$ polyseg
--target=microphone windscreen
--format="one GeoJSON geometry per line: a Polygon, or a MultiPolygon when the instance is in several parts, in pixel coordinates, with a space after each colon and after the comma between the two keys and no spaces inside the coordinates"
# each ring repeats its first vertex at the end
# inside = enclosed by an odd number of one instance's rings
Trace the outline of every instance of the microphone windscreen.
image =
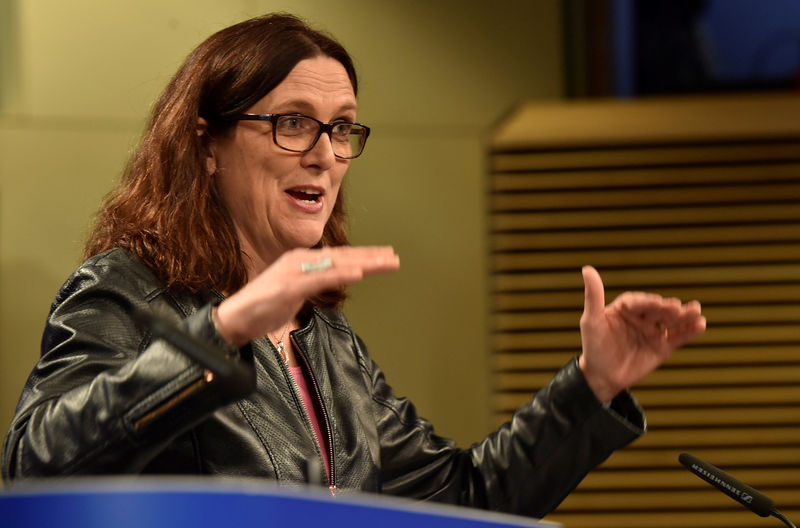
{"type": "Polygon", "coordinates": [[[682,453],[679,457],[679,461],[688,469],[702,479],[711,484],[761,517],[768,517],[774,509],[774,502],[766,496],[749,486],[745,484],[713,465],[703,461],[688,453],[682,453]]]}

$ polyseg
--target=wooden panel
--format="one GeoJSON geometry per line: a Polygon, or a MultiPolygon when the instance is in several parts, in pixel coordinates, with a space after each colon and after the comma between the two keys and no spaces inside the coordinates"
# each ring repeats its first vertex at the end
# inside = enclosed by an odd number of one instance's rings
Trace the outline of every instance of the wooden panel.
{"type": "MultiPolygon", "coordinates": [[[[624,494],[610,492],[576,493],[567,504],[572,509],[590,509],[596,511],[613,511],[629,507],[633,502],[639,508],[650,510],[658,510],[666,508],[689,508],[698,510],[723,508],[729,504],[730,499],[724,495],[712,489],[698,489],[696,490],[676,491],[666,494],[659,490],[654,492],[632,490],[624,494]]],[[[783,503],[790,503],[795,500],[790,490],[778,489],[769,493],[772,499],[783,503]]],[[[742,510],[743,515],[746,510],[742,510]]]]}
{"type": "MultiPolygon", "coordinates": [[[[601,469],[591,473],[585,480],[583,485],[584,491],[603,490],[609,490],[621,487],[629,490],[653,487],[660,489],[674,488],[685,489],[705,489],[708,485],[680,467],[676,469],[641,471],[625,471],[621,470],[605,471],[601,469]],[[655,480],[658,486],[653,486],[655,480]]],[[[730,469],[730,473],[735,474],[741,481],[753,483],[753,487],[774,487],[783,486],[795,482],[796,476],[796,468],[741,469],[730,469]]],[[[677,461],[679,452],[675,452],[673,457],[677,461]]]]}
{"type": "MultiPolygon", "coordinates": [[[[733,286],[716,286],[666,287],[657,289],[657,293],[667,296],[673,296],[683,299],[699,299],[704,305],[728,303],[732,304],[753,302],[754,299],[758,299],[757,303],[791,303],[800,299],[800,282],[793,281],[780,284],[739,284],[733,286]]],[[[493,295],[493,307],[495,311],[518,310],[534,310],[576,308],[582,309],[583,291],[564,291],[545,292],[499,292],[493,295]]],[[[610,301],[618,292],[606,290],[606,298],[610,301]]],[[[683,277],[680,269],[675,269],[675,281],[683,277]]]]}
{"type": "Polygon", "coordinates": [[[679,352],[632,391],[647,411],[648,434],[610,457],[548,518],[569,527],[757,527],[766,523],[683,469],[676,459],[684,450],[721,467],[770,496],[788,517],[800,518],[800,97],[794,97],[786,108],[784,96],[771,103],[762,99],[698,105],[697,100],[665,102],[665,108],[642,102],[624,106],[624,116],[614,116],[619,107],[600,102],[563,108],[549,107],[540,114],[530,107],[515,114],[492,141],[488,182],[491,336],[495,421],[500,424],[550,380],[554,372],[580,352],[579,322],[583,302],[582,265],[596,265],[605,282],[607,302],[625,290],[643,290],[702,302],[708,322],[707,334],[679,352]],[[771,120],[748,124],[740,118],[759,107],[771,120]],[[661,120],[652,127],[644,125],[656,115],[687,116],[684,120],[661,120]],[[541,123],[557,127],[550,138],[541,123]],[[586,113],[583,120],[574,113],[580,106],[586,113]]]}
{"type": "Polygon", "coordinates": [[[668,247],[710,244],[750,243],[759,242],[763,243],[778,242],[797,239],[800,228],[800,222],[790,222],[754,225],[733,225],[686,227],[677,231],[674,227],[651,227],[620,229],[611,228],[600,231],[587,229],[537,232],[499,232],[493,235],[491,249],[495,252],[529,250],[537,250],[541,251],[554,249],[604,247],[650,247],[656,242],[668,247]]]}
{"type": "MultiPolygon", "coordinates": [[[[800,262],[780,264],[764,263],[739,265],[693,266],[680,266],[680,273],[676,273],[676,268],[662,268],[604,269],[603,278],[606,288],[613,289],[636,288],[634,287],[663,288],[691,284],[706,285],[745,282],[750,284],[778,283],[783,284],[793,281],[800,272],[800,262]]],[[[492,285],[495,291],[506,292],[561,290],[582,288],[581,277],[577,268],[566,271],[546,271],[505,273],[499,272],[492,276],[492,285]]],[[[800,317],[799,310],[796,316],[800,317]]]]}
{"type": "Polygon", "coordinates": [[[495,254],[491,260],[491,265],[495,271],[522,271],[574,267],[574,262],[591,262],[597,267],[635,267],[692,264],[737,263],[752,263],[795,262],[800,261],[800,245],[793,243],[755,246],[749,245],[738,245],[710,247],[658,248],[630,249],[624,252],[616,250],[597,249],[533,253],[495,254]]]}
{"type": "MultiPolygon", "coordinates": [[[[797,323],[800,327],[800,303],[786,303],[788,304],[738,305],[707,305],[704,309],[705,316],[717,324],[790,322],[797,323]]],[[[577,309],[533,313],[529,312],[497,312],[492,319],[493,328],[498,331],[530,330],[554,328],[573,328],[580,318],[581,311],[577,309]]],[[[503,290],[509,290],[511,286],[505,286],[503,290]]]]}
{"type": "MultiPolygon", "coordinates": [[[[728,503],[736,506],[723,509],[699,507],[696,511],[688,508],[662,511],[654,510],[636,511],[629,507],[625,509],[633,513],[627,514],[599,513],[593,510],[577,513],[556,514],[546,519],[563,524],[567,527],[594,528],[721,528],[763,528],[776,525],[779,521],[775,520],[766,521],[757,517],[729,499],[728,503]]],[[[790,508],[783,507],[781,511],[790,519],[800,518],[800,507],[790,508]]],[[[564,504],[565,510],[569,503],[569,498],[564,504]]]]}
{"type": "MultiPolygon", "coordinates": [[[[679,391],[673,386],[666,388],[637,387],[636,398],[646,409],[680,407],[707,406],[717,407],[726,406],[758,406],[790,404],[800,409],[800,383],[794,379],[787,383],[775,383],[770,385],[744,386],[731,387],[727,386],[711,388],[705,386],[679,391]]],[[[511,412],[531,399],[532,394],[526,391],[519,392],[503,391],[498,387],[493,399],[494,409],[511,412]]]]}
{"type": "MultiPolygon", "coordinates": [[[[692,369],[660,369],[641,382],[641,387],[659,386],[686,387],[724,385],[733,385],[786,384],[795,383],[800,384],[800,364],[796,365],[788,365],[733,367],[715,367],[692,369]]],[[[552,376],[552,372],[500,372],[496,374],[495,385],[497,390],[524,390],[529,387],[542,387],[547,384],[552,376]]]]}
{"type": "Polygon", "coordinates": [[[627,210],[622,215],[620,211],[609,210],[561,211],[498,213],[492,214],[489,220],[491,231],[550,230],[617,228],[638,228],[644,226],[665,226],[688,227],[708,225],[740,225],[744,224],[759,225],[771,222],[800,222],[800,211],[796,204],[774,204],[766,205],[756,204],[754,205],[710,205],[699,208],[678,208],[667,211],[662,209],[648,208],[627,210]]]}
{"type": "MultiPolygon", "coordinates": [[[[667,369],[677,366],[687,366],[696,365],[703,366],[712,365],[716,366],[735,365],[748,366],[756,363],[760,365],[800,363],[800,354],[795,344],[768,344],[758,345],[713,346],[707,347],[691,345],[674,353],[662,368],[667,369]]],[[[493,356],[495,371],[540,370],[552,371],[561,367],[573,356],[577,354],[578,350],[556,351],[541,350],[534,353],[527,351],[521,353],[497,351],[493,356]]]]}
{"type": "Polygon", "coordinates": [[[609,168],[628,167],[646,168],[703,163],[708,164],[717,163],[724,165],[736,162],[749,164],[758,163],[767,164],[797,161],[800,142],[796,139],[790,142],[773,144],[733,144],[694,146],[682,146],[667,148],[651,148],[643,147],[627,149],[592,149],[586,150],[497,153],[490,158],[490,170],[494,172],[519,172],[609,168]]]}
{"type": "MultiPolygon", "coordinates": [[[[781,160],[772,162],[766,179],[762,162],[722,166],[701,164],[688,167],[684,164],[676,166],[651,167],[645,166],[632,171],[628,168],[598,170],[597,166],[588,170],[573,170],[497,173],[493,174],[490,183],[490,192],[540,191],[570,189],[602,188],[607,189],[643,186],[655,188],[682,185],[722,184],[727,186],[736,183],[750,183],[754,181],[771,182],[795,181],[800,170],[800,163],[790,160],[800,157],[797,150],[786,152],[790,159],[786,161],[781,160]]],[[[763,156],[763,151],[760,147],[756,152],[763,156]]]]}
{"type": "Polygon", "coordinates": [[[630,146],[660,144],[707,144],[715,142],[779,141],[800,136],[800,94],[793,92],[788,93],[719,95],[702,97],[651,97],[635,100],[599,100],[571,101],[567,103],[533,103],[521,106],[496,128],[490,143],[494,152],[535,148],[542,149],[583,149],[602,146],[609,150],[620,149],[630,146]]]}
{"type": "Polygon", "coordinates": [[[762,182],[752,183],[750,185],[732,186],[709,185],[686,187],[673,186],[666,188],[653,187],[618,190],[607,190],[600,194],[594,190],[582,192],[573,190],[544,192],[540,191],[495,193],[490,199],[490,207],[497,212],[566,209],[570,210],[603,207],[625,208],[658,206],[663,207],[686,206],[710,204],[740,204],[744,202],[763,202],[783,203],[795,201],[800,197],[800,182],[795,182],[769,185],[762,182]]]}
{"type": "MultiPolygon", "coordinates": [[[[670,447],[676,450],[684,450],[708,447],[731,447],[741,454],[743,447],[751,448],[763,445],[771,446],[782,445],[798,445],[800,441],[800,425],[792,426],[742,427],[721,427],[712,429],[688,428],[662,428],[656,427],[654,433],[651,425],[650,429],[653,434],[648,433],[627,449],[632,450],[641,448],[670,447]]],[[[717,462],[715,457],[709,459],[717,462]]]]}

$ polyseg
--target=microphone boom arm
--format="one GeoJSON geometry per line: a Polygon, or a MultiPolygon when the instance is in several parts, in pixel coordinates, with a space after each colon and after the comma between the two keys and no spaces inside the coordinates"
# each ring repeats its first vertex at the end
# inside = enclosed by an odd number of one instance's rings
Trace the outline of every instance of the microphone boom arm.
{"type": "Polygon", "coordinates": [[[791,528],[797,528],[792,522],[775,507],[771,499],[749,486],[745,484],[713,465],[703,461],[688,453],[682,453],[679,457],[680,463],[701,479],[711,484],[721,491],[761,517],[774,516],[791,528]]]}

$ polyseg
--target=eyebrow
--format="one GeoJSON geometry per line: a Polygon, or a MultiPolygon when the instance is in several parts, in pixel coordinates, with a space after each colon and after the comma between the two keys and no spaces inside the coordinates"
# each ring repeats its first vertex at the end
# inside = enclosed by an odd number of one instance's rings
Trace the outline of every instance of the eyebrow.
{"type": "MultiPolygon", "coordinates": [[[[289,100],[276,106],[279,108],[296,108],[304,113],[312,113],[315,109],[314,105],[305,100],[289,100]]],[[[346,103],[337,109],[337,113],[357,110],[357,106],[352,103],[346,103]]]]}

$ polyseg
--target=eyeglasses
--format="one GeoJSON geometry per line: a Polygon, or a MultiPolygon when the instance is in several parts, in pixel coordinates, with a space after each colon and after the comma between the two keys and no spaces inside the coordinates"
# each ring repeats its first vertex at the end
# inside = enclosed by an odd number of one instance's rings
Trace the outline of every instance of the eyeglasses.
{"type": "Polygon", "coordinates": [[[365,144],[371,129],[363,124],[341,121],[330,123],[324,123],[312,117],[297,113],[291,114],[252,114],[246,113],[237,115],[236,120],[261,121],[268,121],[272,123],[272,134],[274,142],[277,146],[285,150],[300,153],[310,151],[316,144],[323,133],[328,133],[334,154],[337,158],[346,159],[352,159],[358,157],[363,151],[365,144]]]}

